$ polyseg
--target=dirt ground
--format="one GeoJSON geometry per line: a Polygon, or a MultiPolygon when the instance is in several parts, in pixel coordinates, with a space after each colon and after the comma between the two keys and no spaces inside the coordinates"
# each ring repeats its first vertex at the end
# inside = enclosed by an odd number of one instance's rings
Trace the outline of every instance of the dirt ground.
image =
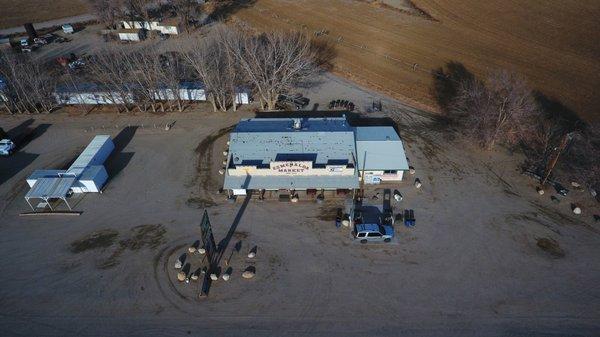
{"type": "Polygon", "coordinates": [[[431,92],[432,71],[451,61],[462,63],[472,72],[481,76],[493,69],[506,68],[523,74],[535,89],[589,119],[598,118],[597,108],[600,104],[596,89],[600,83],[600,43],[600,32],[597,28],[597,19],[600,15],[600,2],[591,0],[573,2],[555,1],[508,1],[504,0],[482,1],[465,0],[457,1],[434,0],[388,1],[390,6],[398,6],[399,10],[389,9],[368,1],[332,0],[325,5],[319,0],[282,1],[278,0],[251,0],[252,5],[235,13],[234,20],[258,29],[302,29],[311,34],[321,34],[320,38],[334,42],[338,48],[334,72],[403,100],[430,110],[438,108],[431,92]],[[414,15],[414,11],[406,10],[406,3],[423,11],[427,15],[414,15]]]}
{"type": "MultiPolygon", "coordinates": [[[[393,201],[394,210],[415,209],[416,227],[396,226],[397,239],[389,244],[360,245],[351,240],[348,228],[336,229],[327,213],[344,204],[330,201],[322,207],[312,202],[287,203],[269,202],[228,203],[218,191],[223,178],[218,174],[228,130],[239,118],[254,116],[250,111],[223,114],[198,111],[176,114],[123,116],[93,113],[84,117],[59,113],[47,116],[0,116],[4,130],[34,129],[26,144],[12,157],[0,159],[0,324],[3,336],[158,336],[162,335],[231,336],[467,336],[594,336],[600,329],[600,235],[591,214],[600,212],[585,192],[573,191],[558,204],[535,192],[533,182],[514,171],[520,157],[501,152],[484,153],[449,132],[433,117],[357,87],[338,77],[324,76],[318,87],[305,92],[315,109],[334,98],[350,98],[361,108],[382,97],[385,113],[372,117],[392,117],[398,121],[410,161],[417,173],[399,184],[370,187],[366,194],[372,204],[380,202],[371,197],[385,188],[399,189],[405,198],[400,204],[393,201]],[[106,163],[110,178],[104,193],[85,195],[74,207],[84,213],[77,217],[22,217],[18,214],[27,210],[25,177],[34,169],[66,166],[95,134],[113,134],[117,151],[106,163]],[[173,263],[199,236],[199,224],[205,207],[209,212],[216,242],[228,241],[224,256],[233,270],[231,280],[213,282],[208,298],[197,299],[199,283],[178,283],[173,263]],[[257,269],[255,279],[242,280],[241,273],[248,265],[257,269]],[[575,201],[583,205],[583,215],[575,218],[568,206],[575,201]],[[258,247],[255,259],[245,257],[253,246],[258,247]],[[418,177],[424,185],[419,191],[411,185],[418,177]],[[175,121],[173,129],[165,131],[163,125],[175,121]],[[232,251],[240,241],[240,253],[232,251]]],[[[201,266],[202,257],[194,255],[187,258],[191,271],[201,266]]]]}
{"type": "Polygon", "coordinates": [[[55,0],[51,1],[45,0],[0,0],[0,8],[2,8],[2,15],[0,15],[0,28],[7,28],[22,25],[27,22],[40,22],[83,14],[87,12],[88,8],[83,0],[55,0]]]}

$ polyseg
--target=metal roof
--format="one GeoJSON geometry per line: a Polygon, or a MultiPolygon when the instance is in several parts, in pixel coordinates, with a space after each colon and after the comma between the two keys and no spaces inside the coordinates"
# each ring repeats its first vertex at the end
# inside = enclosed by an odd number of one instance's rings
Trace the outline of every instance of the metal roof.
{"type": "Polygon", "coordinates": [[[408,170],[409,168],[403,144],[393,127],[390,126],[386,127],[356,127],[356,148],[358,167],[359,171],[363,169],[363,161],[365,162],[364,167],[365,170],[408,170]]]}
{"type": "Polygon", "coordinates": [[[387,140],[400,141],[400,138],[396,131],[393,127],[389,126],[367,126],[363,127],[355,127],[356,139],[358,141],[385,141],[387,140]]]}
{"type": "Polygon", "coordinates": [[[231,164],[239,165],[245,162],[259,163],[265,165],[273,161],[298,160],[309,160],[316,164],[326,164],[333,161],[343,161],[354,163],[355,146],[353,129],[347,123],[346,118],[318,118],[302,119],[301,128],[297,129],[293,128],[294,118],[258,118],[242,120],[231,134],[230,141],[230,152],[231,164]]]}
{"type": "Polygon", "coordinates": [[[224,189],[267,189],[271,190],[282,189],[336,189],[355,189],[359,187],[359,181],[356,172],[354,175],[342,176],[252,176],[225,176],[224,189]]]}
{"type": "Polygon", "coordinates": [[[67,171],[67,174],[71,174],[75,176],[81,175],[85,169],[89,166],[94,165],[98,165],[102,164],[112,149],[114,149],[114,145],[112,145],[112,141],[108,135],[96,135],[84,150],[69,168],[67,171]],[[111,147],[110,151],[104,153],[100,153],[100,150],[104,147],[109,145],[104,145],[108,142],[111,142],[110,148],[111,147]]]}
{"type": "Polygon", "coordinates": [[[45,199],[58,198],[65,199],[70,189],[75,182],[76,178],[70,177],[62,178],[39,178],[30,190],[25,197],[27,199],[34,198],[45,199]]]}

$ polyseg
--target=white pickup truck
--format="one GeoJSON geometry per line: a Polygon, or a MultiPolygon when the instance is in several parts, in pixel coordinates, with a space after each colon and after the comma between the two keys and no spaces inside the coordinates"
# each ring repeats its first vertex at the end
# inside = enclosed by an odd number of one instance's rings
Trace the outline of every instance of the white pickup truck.
{"type": "Polygon", "coordinates": [[[15,145],[10,139],[4,139],[0,140],[0,156],[9,156],[14,151],[16,146],[15,145]]]}

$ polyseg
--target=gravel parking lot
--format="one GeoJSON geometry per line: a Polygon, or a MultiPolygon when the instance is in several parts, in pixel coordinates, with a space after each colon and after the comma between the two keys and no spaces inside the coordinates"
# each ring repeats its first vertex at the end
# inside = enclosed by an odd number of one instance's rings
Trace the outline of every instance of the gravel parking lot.
{"type": "MultiPolygon", "coordinates": [[[[354,244],[347,228],[336,229],[331,218],[333,210],[344,202],[311,203],[247,202],[227,203],[218,190],[222,177],[217,172],[227,137],[225,130],[240,118],[253,116],[249,109],[234,113],[196,111],[179,114],[123,116],[102,113],[76,117],[65,113],[41,116],[0,116],[5,131],[25,124],[32,129],[45,124],[14,157],[0,158],[0,304],[0,325],[5,336],[118,336],[198,335],[251,336],[373,336],[377,335],[436,336],[461,335],[494,336],[555,335],[591,336],[600,331],[600,236],[591,215],[595,206],[584,192],[573,191],[557,205],[535,192],[533,181],[514,170],[521,159],[516,154],[483,152],[448,131],[436,118],[383,98],[385,113],[370,116],[394,118],[398,123],[415,173],[400,184],[371,187],[365,192],[371,204],[379,203],[371,197],[386,188],[399,189],[405,197],[401,203],[391,201],[396,212],[409,207],[416,212],[417,227],[396,226],[397,240],[389,244],[354,244]],[[84,212],[79,217],[19,217],[28,208],[23,198],[27,188],[24,178],[34,169],[65,166],[97,134],[112,134],[118,148],[107,164],[110,180],[103,194],[87,195],[74,207],[84,212]],[[213,282],[208,298],[197,299],[199,283],[184,284],[175,281],[174,261],[201,234],[198,226],[205,207],[209,212],[217,243],[231,234],[226,256],[241,241],[240,253],[233,253],[229,264],[234,270],[230,281],[213,282]],[[561,258],[537,246],[540,237],[556,240],[565,254],[561,258]],[[584,214],[577,218],[570,213],[569,204],[575,200],[584,204],[584,214]],[[241,279],[241,271],[251,264],[258,272],[252,280],[241,279]],[[254,260],[244,256],[255,245],[258,249],[254,260]],[[420,190],[413,188],[414,177],[424,182],[420,190]],[[177,121],[171,131],[164,131],[164,124],[177,121]]],[[[325,76],[317,88],[303,92],[322,108],[333,98],[352,99],[362,111],[377,96],[332,76],[325,76]]],[[[196,269],[201,259],[195,255],[189,260],[196,269]]]]}

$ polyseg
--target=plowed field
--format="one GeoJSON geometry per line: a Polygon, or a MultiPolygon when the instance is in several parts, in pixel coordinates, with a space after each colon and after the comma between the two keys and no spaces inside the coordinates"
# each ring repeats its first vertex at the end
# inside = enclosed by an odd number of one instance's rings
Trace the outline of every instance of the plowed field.
{"type": "Polygon", "coordinates": [[[482,76],[495,67],[511,69],[524,75],[534,88],[559,101],[586,118],[600,118],[600,99],[596,91],[600,83],[600,30],[597,26],[600,15],[600,2],[595,0],[564,1],[554,0],[487,0],[424,0],[412,1],[416,6],[430,15],[433,19],[359,1],[341,0],[257,0],[254,4],[235,13],[233,20],[246,23],[257,29],[303,29],[310,33],[321,32],[320,37],[336,41],[338,53],[335,62],[335,72],[415,104],[435,110],[436,104],[430,90],[432,80],[431,71],[450,61],[461,62],[474,73],[482,76]]]}

